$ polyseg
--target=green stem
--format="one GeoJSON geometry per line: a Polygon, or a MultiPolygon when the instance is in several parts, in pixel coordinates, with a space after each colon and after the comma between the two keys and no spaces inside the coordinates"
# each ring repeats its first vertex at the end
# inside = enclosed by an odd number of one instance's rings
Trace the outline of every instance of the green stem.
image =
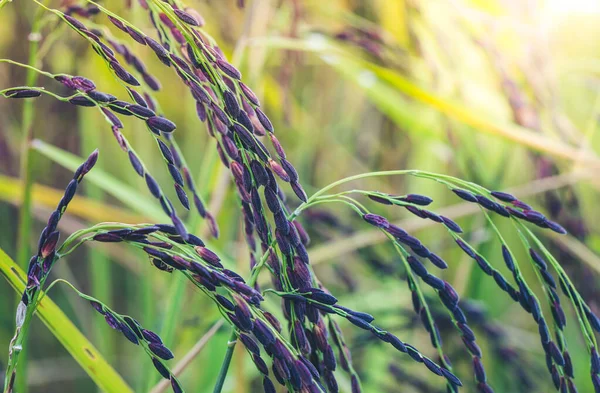
{"type": "MultiPolygon", "coordinates": [[[[17,241],[17,264],[26,269],[31,252],[29,244],[32,218],[32,191],[34,182],[33,169],[33,151],[30,147],[30,142],[33,136],[34,107],[32,100],[26,100],[23,105],[21,125],[21,157],[20,176],[22,180],[23,187],[19,220],[19,225],[17,241]]],[[[28,64],[32,66],[36,65],[38,61],[39,37],[41,26],[41,19],[39,13],[35,13],[29,44],[28,64]]],[[[15,388],[21,392],[26,393],[27,389],[26,358],[26,354],[23,350],[21,353],[21,361],[15,388]]],[[[38,74],[34,69],[28,68],[26,76],[26,85],[35,85],[38,74]]]]}
{"type": "Polygon", "coordinates": [[[217,382],[214,388],[213,393],[221,393],[228,371],[233,355],[235,348],[237,336],[236,330],[237,329],[233,328],[228,342],[228,347],[217,378],[217,382]]]}

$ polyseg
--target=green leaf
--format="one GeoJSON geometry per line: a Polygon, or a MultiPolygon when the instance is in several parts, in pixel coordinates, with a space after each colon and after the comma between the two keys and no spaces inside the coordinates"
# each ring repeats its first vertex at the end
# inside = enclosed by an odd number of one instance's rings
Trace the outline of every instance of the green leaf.
{"type": "MultiPolygon", "coordinates": [[[[36,311],[37,315],[64,347],[80,365],[102,391],[109,393],[133,393],[133,391],[124,380],[110,365],[74,324],[48,296],[44,296],[36,311]]],[[[4,251],[0,248],[0,273],[20,295],[25,289],[25,274],[4,251]]]]}

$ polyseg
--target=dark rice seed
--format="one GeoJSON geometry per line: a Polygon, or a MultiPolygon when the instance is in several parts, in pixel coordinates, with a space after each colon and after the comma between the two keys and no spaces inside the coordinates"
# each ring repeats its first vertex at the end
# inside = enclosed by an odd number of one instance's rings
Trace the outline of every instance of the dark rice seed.
{"type": "Polygon", "coordinates": [[[154,366],[163,378],[168,379],[170,379],[170,373],[166,367],[156,358],[152,357],[152,361],[154,366]]]}
{"type": "Polygon", "coordinates": [[[79,106],[90,107],[96,106],[96,103],[84,96],[77,96],[70,99],[69,98],[69,103],[79,106]]]}
{"type": "Polygon", "coordinates": [[[146,123],[150,129],[154,131],[155,133],[159,134],[160,131],[167,133],[171,133],[176,129],[176,125],[171,121],[163,117],[157,116],[154,116],[147,118],[146,123]]]}
{"type": "Polygon", "coordinates": [[[453,192],[462,199],[467,200],[465,201],[473,202],[477,203],[478,201],[475,195],[468,191],[461,189],[452,189],[453,192]]]}
{"type": "Polygon", "coordinates": [[[503,192],[494,191],[490,194],[494,197],[504,202],[509,202],[509,203],[513,202],[517,200],[516,197],[510,194],[503,192]]]}
{"type": "Polygon", "coordinates": [[[242,79],[241,78],[241,73],[232,65],[224,60],[220,59],[219,58],[216,62],[217,66],[226,74],[232,78],[238,80],[242,79]]]}
{"type": "Polygon", "coordinates": [[[62,15],[66,21],[78,30],[83,31],[83,30],[87,30],[86,26],[83,23],[76,19],[66,14],[62,14],[62,15]]]}
{"type": "Polygon", "coordinates": [[[114,71],[116,76],[125,82],[131,85],[136,86],[140,86],[140,85],[139,81],[122,66],[118,62],[114,61],[110,61],[109,65],[113,70],[114,71]]]}
{"type": "Polygon", "coordinates": [[[256,115],[258,119],[261,124],[268,132],[273,133],[274,129],[272,124],[268,117],[264,114],[260,108],[255,108],[256,115]]]}
{"type": "Polygon", "coordinates": [[[41,96],[41,92],[37,90],[29,89],[13,89],[6,91],[3,93],[5,97],[10,98],[33,98],[41,96]]]}
{"type": "Polygon", "coordinates": [[[450,219],[444,216],[440,216],[441,219],[445,226],[452,231],[456,233],[463,233],[462,229],[457,223],[450,219]]]}
{"type": "Polygon", "coordinates": [[[160,188],[158,184],[154,178],[149,174],[146,173],[145,176],[146,183],[152,195],[156,198],[160,198],[161,194],[160,188]]]}
{"type": "Polygon", "coordinates": [[[156,117],[154,111],[153,111],[146,107],[138,104],[131,104],[126,106],[127,111],[128,110],[135,115],[142,118],[147,119],[154,117],[156,117]]]}
{"type": "Polygon", "coordinates": [[[240,108],[236,97],[231,91],[227,90],[223,91],[223,97],[227,111],[233,118],[237,118],[239,113],[240,113],[240,108]]]}
{"type": "Polygon", "coordinates": [[[180,201],[183,207],[188,210],[190,209],[189,201],[187,195],[184,190],[179,184],[175,183],[174,185],[178,198],[180,201]]]}
{"type": "Polygon", "coordinates": [[[138,157],[131,151],[128,152],[128,153],[130,161],[135,170],[138,174],[140,176],[144,176],[144,169],[142,164],[138,157]]]}
{"type": "Polygon", "coordinates": [[[514,272],[515,267],[514,265],[514,261],[510,252],[507,247],[503,244],[502,247],[502,254],[506,265],[511,272],[514,272]]]}
{"type": "Polygon", "coordinates": [[[135,29],[132,28],[128,26],[126,26],[126,31],[134,40],[142,45],[146,45],[145,36],[143,33],[139,32],[135,29]]]}
{"type": "Polygon", "coordinates": [[[193,16],[186,12],[180,9],[175,9],[174,12],[179,19],[188,24],[194,26],[198,27],[200,26],[200,22],[193,16]]]}

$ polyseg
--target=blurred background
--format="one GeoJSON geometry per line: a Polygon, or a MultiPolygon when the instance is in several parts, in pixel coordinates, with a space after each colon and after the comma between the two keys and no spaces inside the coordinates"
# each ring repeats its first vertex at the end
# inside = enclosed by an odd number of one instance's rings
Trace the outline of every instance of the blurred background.
{"type": "MultiPolygon", "coordinates": [[[[244,82],[257,92],[308,194],[342,177],[369,171],[416,168],[456,176],[495,190],[509,190],[568,229],[568,237],[539,232],[594,311],[599,312],[600,237],[599,183],[600,159],[600,3],[594,0],[248,0],[241,10],[234,0],[187,0],[206,19],[206,29],[243,74],[244,82]]],[[[24,247],[36,248],[37,237],[72,174],[67,168],[74,156],[87,156],[96,146],[101,152],[98,168],[105,174],[103,184],[86,183],[62,222],[63,239],[71,232],[101,221],[167,222],[125,157],[99,113],[65,104],[44,96],[26,105],[22,100],[0,100],[0,247],[24,267],[31,251],[18,255],[24,247]],[[29,244],[19,244],[20,211],[25,185],[34,183],[29,244]],[[32,163],[27,182],[21,166],[27,153],[32,163]],[[33,144],[22,143],[30,117],[33,144]]],[[[382,326],[434,357],[428,335],[414,315],[400,263],[383,237],[342,206],[308,210],[300,219],[312,236],[310,255],[318,277],[345,306],[372,313],[382,326]]],[[[455,246],[444,230],[401,209],[372,206],[375,211],[397,221],[450,264],[442,274],[460,293],[482,347],[489,382],[498,393],[553,391],[535,323],[455,246]]],[[[160,333],[179,360],[219,318],[216,308],[178,275],[166,276],[150,266],[146,256],[128,247],[83,247],[58,264],[53,273],[160,333]]],[[[165,114],[178,125],[176,135],[204,196],[216,211],[221,233],[217,251],[237,262],[236,270],[247,275],[249,267],[236,199],[204,125],[197,120],[193,100],[175,74],[161,65],[147,47],[129,45],[164,86],[156,96],[165,114]]],[[[36,17],[47,17],[33,2],[17,1],[0,10],[0,57],[27,63],[32,40],[40,39],[38,67],[51,72],[87,76],[96,82],[99,89],[126,99],[127,95],[84,40],[54,22],[37,34],[31,34],[36,17]]],[[[343,329],[365,392],[444,392],[443,384],[409,359],[342,321],[343,329]]],[[[159,380],[146,355],[109,328],[89,306],[60,285],[49,294],[137,392],[150,392],[159,380]]],[[[435,182],[393,176],[361,182],[361,188],[398,194],[421,193],[435,198],[431,209],[457,220],[479,252],[505,274],[500,247],[480,213],[435,182]]],[[[95,385],[38,319],[29,335],[27,392],[94,392],[95,385]]],[[[228,328],[219,331],[183,373],[182,380],[189,392],[211,392],[227,344],[228,328]]],[[[475,392],[469,357],[456,331],[440,309],[439,322],[446,352],[465,385],[463,392],[475,392]]],[[[167,183],[169,176],[141,122],[125,119],[125,134],[156,178],[167,183]]],[[[224,392],[261,392],[259,376],[248,356],[238,347],[224,392]]],[[[566,331],[580,393],[592,392],[587,353],[570,308],[566,331]]],[[[4,369],[18,296],[4,279],[0,284],[0,370],[4,369]]],[[[149,33],[153,30],[138,2],[107,0],[101,3],[149,33]]],[[[26,70],[0,62],[0,88],[26,85],[26,70]]],[[[32,83],[65,95],[64,87],[42,76],[32,83]]],[[[506,222],[497,220],[509,243],[518,245],[519,239],[506,222]]],[[[75,4],[74,0],[49,1],[55,9],[75,4]]],[[[349,392],[349,378],[340,372],[341,391],[349,392]]],[[[536,283],[535,273],[523,262],[525,277],[536,283]]],[[[188,223],[200,233],[201,223],[189,216],[188,223]]],[[[125,35],[110,26],[114,36],[127,42],[125,35]]],[[[105,15],[92,19],[99,24],[108,24],[105,15]]],[[[279,306],[275,299],[268,299],[273,310],[279,306]]]]}

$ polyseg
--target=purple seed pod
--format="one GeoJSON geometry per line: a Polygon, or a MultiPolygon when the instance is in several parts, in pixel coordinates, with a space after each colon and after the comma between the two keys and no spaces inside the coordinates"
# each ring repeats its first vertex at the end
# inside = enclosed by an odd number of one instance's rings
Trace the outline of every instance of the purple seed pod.
{"type": "Polygon", "coordinates": [[[547,220],[547,218],[541,213],[537,211],[533,210],[525,210],[522,212],[524,215],[526,220],[537,225],[544,225],[547,220]]]}
{"type": "Polygon", "coordinates": [[[567,230],[557,223],[549,220],[546,220],[545,224],[546,224],[548,228],[549,228],[553,231],[559,234],[565,235],[566,233],[567,235],[567,230]]]}
{"type": "Polygon", "coordinates": [[[164,360],[169,360],[173,358],[174,356],[170,350],[160,343],[150,342],[148,345],[148,347],[152,353],[153,353],[158,357],[164,360]]]}
{"type": "Polygon", "coordinates": [[[127,88],[128,91],[134,100],[137,104],[142,106],[146,108],[148,108],[148,104],[143,96],[135,90],[130,88],[127,88]]]}
{"type": "Polygon", "coordinates": [[[502,254],[506,265],[511,272],[514,272],[515,268],[514,263],[514,261],[510,252],[507,247],[503,244],[502,247],[502,254]]]}
{"type": "Polygon", "coordinates": [[[446,262],[440,257],[437,255],[433,253],[430,253],[428,257],[428,258],[432,264],[441,269],[446,269],[448,266],[446,262]]]}
{"type": "MultiPolygon", "coordinates": [[[[328,305],[333,305],[337,303],[337,298],[336,298],[330,294],[316,288],[311,288],[310,293],[309,292],[308,297],[317,302],[319,302],[328,305]]],[[[296,266],[305,266],[302,264],[296,264],[296,266]]],[[[311,272],[307,270],[309,275],[310,273],[311,272]]]]}
{"type": "Polygon", "coordinates": [[[153,116],[146,119],[146,123],[151,130],[156,134],[160,134],[160,131],[167,133],[171,133],[176,129],[176,125],[172,122],[164,117],[157,116],[153,116]]]}
{"type": "Polygon", "coordinates": [[[177,196],[180,201],[182,205],[186,210],[190,210],[189,200],[188,199],[187,195],[181,185],[176,183],[174,185],[177,196]]]}
{"type": "Polygon", "coordinates": [[[115,18],[109,15],[108,14],[108,18],[116,27],[125,32],[127,32],[125,24],[118,19],[115,18]]]}
{"type": "Polygon", "coordinates": [[[416,216],[423,219],[428,218],[424,211],[416,207],[411,205],[408,205],[403,207],[416,216]]]}
{"type": "Polygon", "coordinates": [[[141,118],[150,120],[149,119],[149,118],[156,117],[154,111],[153,111],[146,107],[138,104],[128,104],[125,109],[129,111],[135,115],[141,118]]]}
{"type": "Polygon", "coordinates": [[[280,164],[271,159],[270,158],[268,162],[272,171],[285,182],[290,182],[290,177],[280,164]]]}
{"type": "Polygon", "coordinates": [[[426,276],[422,277],[422,280],[427,284],[437,290],[441,290],[445,287],[445,282],[442,280],[434,276],[434,275],[429,274],[426,276]]]}
{"type": "Polygon", "coordinates": [[[108,325],[113,329],[117,330],[120,328],[120,324],[113,314],[107,311],[105,314],[105,320],[108,325]]]}
{"type": "Polygon", "coordinates": [[[79,90],[86,92],[93,90],[96,88],[94,82],[87,78],[80,76],[75,76],[70,79],[70,80],[74,87],[79,90]]]}
{"type": "Polygon", "coordinates": [[[291,182],[297,182],[299,178],[296,170],[290,162],[282,158],[280,161],[282,167],[288,175],[289,178],[291,182]]]}
{"type": "Polygon", "coordinates": [[[407,262],[408,262],[411,268],[419,277],[423,277],[427,276],[428,273],[426,267],[416,258],[412,256],[408,256],[407,258],[407,262]]]}
{"type": "Polygon", "coordinates": [[[184,185],[183,179],[179,171],[176,166],[172,164],[168,164],[168,169],[170,174],[173,179],[179,186],[183,187],[184,185]]]}
{"type": "Polygon", "coordinates": [[[230,77],[236,80],[240,80],[241,78],[241,73],[232,65],[226,61],[221,59],[216,60],[216,64],[222,72],[226,74],[230,77]]]}
{"type": "Polygon", "coordinates": [[[458,238],[455,240],[459,247],[469,256],[474,259],[476,259],[476,255],[473,249],[466,243],[462,240],[462,239],[458,238]]]}
{"type": "Polygon", "coordinates": [[[476,195],[477,203],[479,204],[485,208],[491,211],[495,211],[497,204],[493,201],[481,195],[476,195]]]}
{"type": "Polygon", "coordinates": [[[269,327],[263,322],[259,319],[254,320],[254,325],[253,332],[255,336],[263,346],[268,346],[274,343],[276,339],[275,335],[273,333],[269,327]]]}
{"type": "Polygon", "coordinates": [[[387,198],[374,194],[368,194],[367,197],[372,200],[381,204],[388,205],[393,205],[393,203],[387,198]]]}
{"type": "Polygon", "coordinates": [[[246,85],[242,82],[239,82],[238,85],[244,95],[250,102],[256,106],[260,106],[260,103],[257,97],[251,89],[246,85]]]}
{"type": "Polygon", "coordinates": [[[491,195],[497,199],[502,200],[500,201],[511,203],[516,201],[517,199],[516,197],[508,193],[496,191],[492,191],[494,192],[491,192],[491,195]]]}
{"type": "Polygon", "coordinates": [[[225,107],[227,111],[233,118],[237,118],[240,112],[240,108],[236,97],[232,92],[228,90],[224,90],[223,93],[223,97],[225,105],[225,107]]]}
{"type": "Polygon", "coordinates": [[[93,236],[93,240],[95,241],[102,242],[122,242],[123,238],[115,234],[109,233],[100,233],[93,236]]]}
{"type": "Polygon", "coordinates": [[[308,199],[306,193],[300,184],[301,183],[295,182],[291,182],[290,185],[295,194],[302,202],[306,203],[308,199]]]}
{"type": "Polygon", "coordinates": [[[172,375],[170,379],[171,385],[173,392],[174,393],[183,393],[183,389],[179,383],[175,378],[173,375],[172,375]]]}
{"type": "Polygon", "coordinates": [[[33,98],[41,96],[41,92],[33,89],[15,88],[16,89],[11,89],[3,93],[5,97],[10,98],[33,98]]]}
{"type": "Polygon", "coordinates": [[[144,34],[129,26],[125,26],[125,32],[129,34],[129,36],[137,42],[142,45],[146,45],[145,36],[144,34]]]}
{"type": "Polygon", "coordinates": [[[101,108],[102,111],[107,118],[108,118],[112,125],[118,129],[122,129],[123,128],[123,124],[117,116],[107,108],[101,108]]]}
{"type": "Polygon", "coordinates": [[[216,118],[216,119],[220,120],[223,124],[229,127],[231,125],[231,121],[227,115],[216,103],[211,101],[210,106],[212,111],[216,118]]]}
{"type": "Polygon", "coordinates": [[[91,99],[97,102],[105,103],[109,103],[118,99],[114,96],[106,93],[99,92],[94,90],[93,91],[89,91],[87,94],[91,99]]]}
{"type": "Polygon", "coordinates": [[[248,332],[252,331],[254,324],[251,318],[247,304],[245,307],[241,307],[237,306],[234,311],[235,317],[235,321],[232,317],[232,323],[234,320],[236,325],[241,331],[248,332]]]}
{"type": "Polygon", "coordinates": [[[180,9],[175,9],[174,12],[177,17],[182,21],[192,26],[196,26],[197,27],[201,26],[200,22],[193,16],[186,12],[180,9]]]}
{"type": "Polygon", "coordinates": [[[550,355],[556,364],[562,367],[565,365],[565,361],[563,356],[560,350],[556,344],[555,342],[551,341],[547,344],[547,350],[550,355]]]}
{"type": "Polygon", "coordinates": [[[161,197],[161,193],[160,188],[157,182],[156,181],[150,174],[146,173],[145,178],[147,186],[151,193],[155,198],[159,198],[161,197]]]}
{"type": "Polygon", "coordinates": [[[452,189],[453,192],[462,199],[471,202],[477,203],[478,201],[475,195],[472,193],[468,191],[461,189],[456,188],[458,189],[452,189]]]}
{"type": "Polygon", "coordinates": [[[90,303],[95,310],[99,313],[103,315],[105,314],[105,312],[102,305],[98,302],[94,301],[90,301],[90,303]]]}
{"type": "Polygon", "coordinates": [[[142,164],[138,157],[132,152],[134,151],[129,151],[128,153],[130,161],[135,170],[138,174],[140,176],[144,176],[144,169],[142,164]]]}
{"type": "Polygon", "coordinates": [[[173,156],[170,149],[169,148],[164,142],[157,138],[157,142],[162,155],[168,163],[169,164],[173,164],[173,156]]]}
{"type": "Polygon", "coordinates": [[[161,362],[161,361],[154,357],[152,357],[152,362],[154,366],[161,376],[166,379],[170,379],[171,376],[169,371],[161,362]]]}
{"type": "MultiPolygon", "coordinates": [[[[272,190],[269,188],[264,188],[264,194],[265,200],[270,211],[275,214],[281,212],[282,208],[276,193],[272,190]]],[[[297,235],[297,233],[295,227],[293,229],[297,235]]],[[[291,229],[291,224],[287,226],[291,229]]],[[[285,214],[284,217],[285,219],[285,214]]]]}
{"type": "Polygon", "coordinates": [[[258,185],[261,185],[265,186],[269,183],[269,179],[266,171],[262,164],[257,160],[252,160],[250,163],[250,169],[254,178],[258,185]]]}
{"type": "Polygon", "coordinates": [[[147,36],[146,35],[145,40],[148,45],[155,53],[161,62],[167,66],[171,66],[171,61],[169,55],[169,51],[166,49],[159,43],[151,38],[147,36]]]}
{"type": "Polygon", "coordinates": [[[512,216],[522,220],[525,220],[526,218],[522,211],[515,209],[509,206],[507,206],[506,209],[507,212],[512,216]]]}
{"type": "Polygon", "coordinates": [[[433,200],[429,197],[417,194],[409,194],[404,197],[395,198],[397,199],[406,202],[422,206],[426,206],[430,204],[433,200]]]}
{"type": "Polygon", "coordinates": [[[441,368],[432,361],[429,359],[424,357],[423,360],[424,365],[433,373],[439,376],[442,376],[442,373],[441,368]]]}
{"type": "Polygon", "coordinates": [[[530,257],[540,270],[545,270],[547,269],[547,265],[543,258],[534,250],[531,247],[529,250],[530,257]]]}
{"type": "Polygon", "coordinates": [[[41,248],[40,249],[39,253],[42,258],[46,258],[46,257],[54,252],[58,241],[60,236],[60,234],[58,231],[54,231],[47,236],[45,241],[41,248]]]}
{"type": "Polygon", "coordinates": [[[83,31],[83,30],[87,30],[86,26],[83,23],[76,19],[66,14],[62,14],[63,18],[70,24],[78,30],[83,31]]]}
{"type": "Polygon", "coordinates": [[[255,340],[250,337],[249,335],[245,334],[241,333],[243,334],[239,334],[239,339],[248,350],[249,351],[254,354],[258,356],[260,356],[260,349],[258,345],[255,340]]]}
{"type": "Polygon", "coordinates": [[[118,100],[113,102],[112,102],[107,106],[113,111],[126,116],[131,116],[133,115],[129,110],[125,109],[130,103],[124,101],[118,100]]]}
{"type": "Polygon", "coordinates": [[[140,85],[139,81],[122,66],[117,62],[113,60],[109,64],[115,73],[116,76],[125,82],[133,86],[140,86],[140,85]]]}
{"type": "Polygon", "coordinates": [[[134,332],[127,324],[121,323],[119,329],[128,340],[133,343],[133,344],[138,345],[139,343],[138,339],[134,332]]]}
{"type": "Polygon", "coordinates": [[[393,224],[389,224],[387,228],[385,228],[386,231],[396,238],[406,238],[409,236],[406,231],[405,231],[401,228],[393,224]]]}
{"type": "Polygon", "coordinates": [[[264,114],[260,108],[256,108],[255,110],[256,114],[257,117],[262,126],[270,133],[274,133],[274,128],[271,122],[268,117],[264,114]]]}
{"type": "Polygon", "coordinates": [[[449,218],[448,218],[444,216],[440,216],[441,219],[445,226],[452,231],[456,233],[463,233],[463,231],[461,227],[455,222],[449,218]]]}
{"type": "Polygon", "coordinates": [[[78,106],[91,107],[96,106],[96,103],[84,96],[76,96],[68,100],[68,102],[74,105],[78,106]]]}
{"type": "Polygon", "coordinates": [[[387,219],[379,215],[370,213],[368,213],[363,215],[363,219],[368,223],[376,227],[385,229],[389,228],[390,225],[387,219]]]}
{"type": "Polygon", "coordinates": [[[215,253],[205,247],[199,246],[194,247],[194,248],[197,254],[205,261],[213,265],[220,265],[220,259],[215,253]]]}
{"type": "Polygon", "coordinates": [[[158,91],[161,89],[161,85],[158,79],[151,75],[147,73],[142,73],[142,77],[145,83],[154,91],[158,91]]]}
{"type": "MultiPolygon", "coordinates": [[[[205,104],[209,104],[211,103],[211,99],[202,86],[193,82],[190,82],[189,87],[190,87],[190,91],[192,95],[197,102],[200,102],[205,104]]],[[[205,112],[204,110],[204,115],[201,117],[205,117],[205,112]]],[[[204,108],[203,105],[202,108],[204,108]]]]}

